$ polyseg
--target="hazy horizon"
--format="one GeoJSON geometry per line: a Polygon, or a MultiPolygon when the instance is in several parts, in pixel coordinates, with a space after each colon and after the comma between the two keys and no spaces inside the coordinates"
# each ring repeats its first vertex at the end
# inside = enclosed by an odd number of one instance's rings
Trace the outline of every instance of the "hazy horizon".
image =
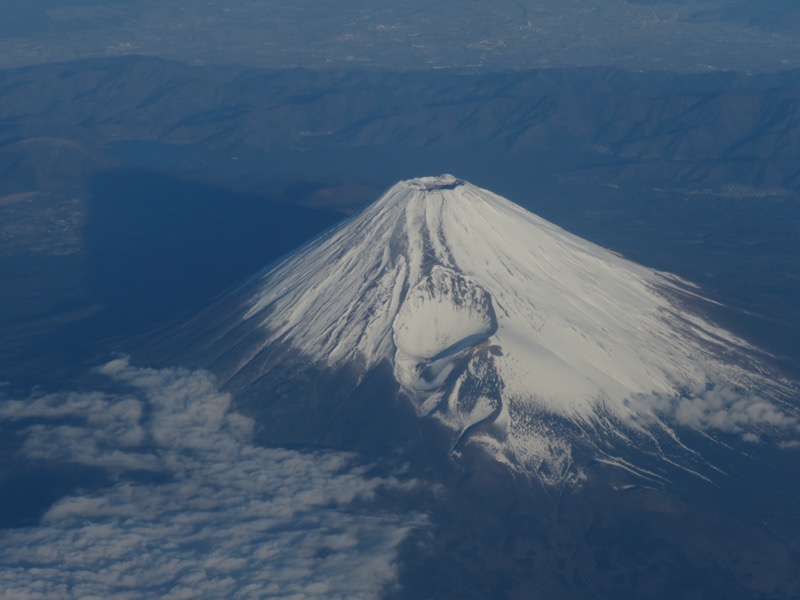
{"type": "Polygon", "coordinates": [[[0,69],[67,60],[134,54],[156,56],[199,64],[230,64],[279,68],[290,67],[329,68],[358,67],[408,69],[445,68],[491,70],[581,66],[614,66],[634,70],[668,69],[689,73],[721,69],[754,72],[769,72],[800,67],[800,6],[789,0],[593,0],[588,2],[543,0],[499,1],[478,0],[465,6],[452,0],[433,4],[414,0],[400,4],[382,0],[367,4],[343,0],[333,3],[291,2],[287,0],[238,2],[227,0],[200,4],[184,0],[111,0],[35,0],[23,3],[13,0],[0,3],[0,69]]]}

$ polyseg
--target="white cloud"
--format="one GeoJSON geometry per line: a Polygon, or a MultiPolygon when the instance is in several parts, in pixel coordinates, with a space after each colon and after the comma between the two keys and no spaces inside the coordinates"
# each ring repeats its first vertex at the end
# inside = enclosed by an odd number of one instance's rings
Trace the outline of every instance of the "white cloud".
{"type": "Polygon", "coordinates": [[[795,435],[800,432],[800,421],[796,413],[776,403],[748,391],[724,385],[709,385],[707,389],[697,390],[678,396],[671,396],[664,394],[639,394],[626,402],[635,421],[648,421],[659,418],[671,424],[690,427],[706,431],[717,431],[741,435],[743,441],[756,442],[761,439],[759,432],[768,432],[780,435],[795,435]]]}
{"type": "Polygon", "coordinates": [[[58,598],[374,598],[394,583],[398,547],[412,529],[425,523],[421,516],[380,511],[370,502],[381,488],[408,489],[416,483],[391,477],[375,477],[350,454],[334,452],[307,452],[259,447],[251,442],[252,421],[231,410],[229,395],[219,392],[207,372],[178,369],[141,369],[122,359],[106,364],[100,371],[133,390],[125,396],[93,392],[43,395],[26,401],[8,401],[0,404],[0,420],[15,421],[22,429],[24,455],[39,459],[54,459],[106,468],[121,481],[111,488],[67,496],[50,508],[37,527],[0,532],[0,586],[6,599],[58,598]],[[158,480],[127,477],[131,470],[158,473],[158,480]]]}

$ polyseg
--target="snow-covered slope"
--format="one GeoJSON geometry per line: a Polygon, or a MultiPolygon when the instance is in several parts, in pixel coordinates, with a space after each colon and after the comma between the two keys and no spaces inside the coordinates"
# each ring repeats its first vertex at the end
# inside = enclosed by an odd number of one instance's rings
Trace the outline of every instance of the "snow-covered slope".
{"type": "Polygon", "coordinates": [[[494,194],[448,175],[399,182],[370,207],[251,282],[238,322],[260,332],[259,342],[237,357],[234,372],[245,367],[265,346],[286,344],[310,362],[331,369],[356,366],[363,374],[382,361],[390,361],[397,381],[412,400],[420,418],[436,419],[454,433],[454,453],[466,444],[477,445],[516,470],[535,473],[547,482],[561,482],[577,475],[572,467],[579,449],[589,449],[598,459],[635,469],[612,452],[613,445],[650,446],[659,454],[662,439],[675,437],[653,399],[689,397],[714,385],[751,389],[770,386],[747,362],[747,344],[685,309],[685,301],[693,296],[692,287],[676,277],[645,268],[573,235],[494,194]]]}

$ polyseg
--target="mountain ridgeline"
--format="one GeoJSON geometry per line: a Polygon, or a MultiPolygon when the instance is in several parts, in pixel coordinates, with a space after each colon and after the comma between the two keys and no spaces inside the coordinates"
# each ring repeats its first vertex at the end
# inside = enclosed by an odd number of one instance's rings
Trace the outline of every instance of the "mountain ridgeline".
{"type": "MultiPolygon", "coordinates": [[[[351,71],[261,70],[232,67],[194,67],[153,58],[129,57],[25,68],[0,73],[0,144],[3,156],[33,149],[15,146],[28,139],[67,139],[88,151],[104,154],[110,143],[135,141],[234,152],[288,148],[381,146],[455,148],[477,144],[517,151],[535,148],[567,148],[619,178],[681,183],[769,185],[799,190],[800,180],[796,166],[800,151],[797,122],[800,114],[800,76],[797,71],[754,76],[728,72],[688,75],[659,72],[639,73],[610,69],[549,69],[500,73],[351,71]]],[[[9,164],[5,164],[4,179],[9,177],[9,164]]]]}

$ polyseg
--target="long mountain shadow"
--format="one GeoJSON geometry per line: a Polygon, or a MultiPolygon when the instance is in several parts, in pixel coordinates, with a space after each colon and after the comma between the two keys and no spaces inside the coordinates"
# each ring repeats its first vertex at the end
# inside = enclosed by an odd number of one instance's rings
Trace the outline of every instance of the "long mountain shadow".
{"type": "Polygon", "coordinates": [[[316,235],[342,218],[341,213],[288,205],[262,197],[237,193],[195,183],[188,183],[175,177],[143,170],[111,170],[91,178],[88,188],[88,215],[85,229],[87,301],[99,309],[93,316],[63,327],[30,350],[30,359],[44,354],[79,353],[92,350],[99,341],[138,333],[208,304],[213,298],[316,235]]]}

